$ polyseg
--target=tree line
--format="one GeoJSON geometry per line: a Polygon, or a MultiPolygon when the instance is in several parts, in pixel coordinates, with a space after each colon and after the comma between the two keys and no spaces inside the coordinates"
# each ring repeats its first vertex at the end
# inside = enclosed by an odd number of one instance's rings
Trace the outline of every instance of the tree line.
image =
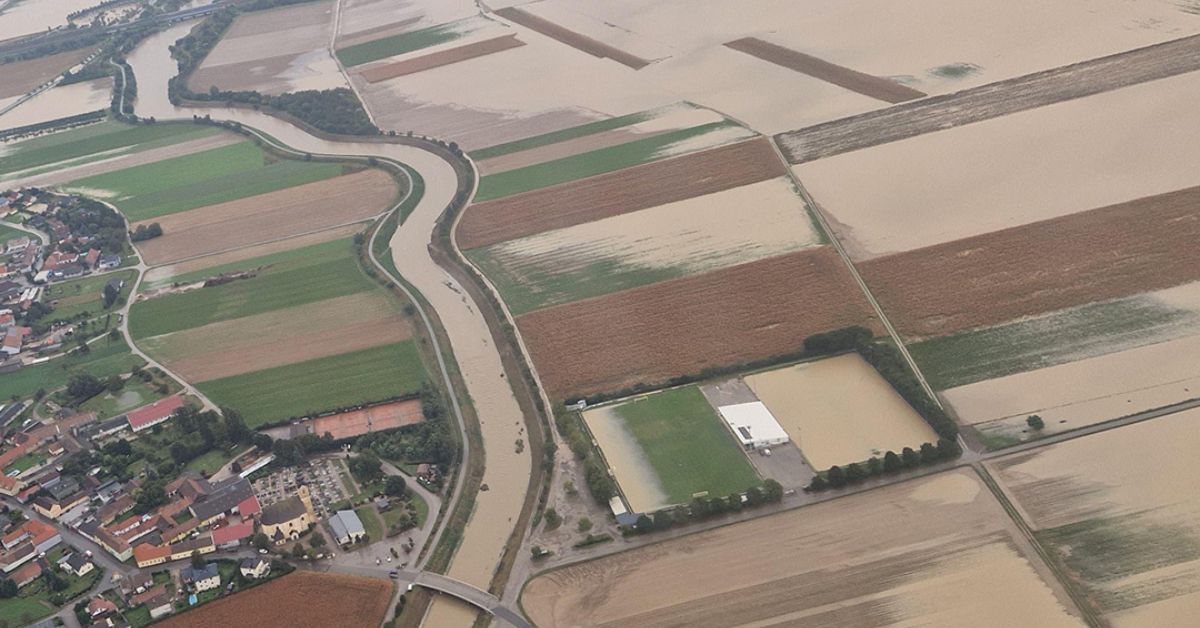
{"type": "Polygon", "coordinates": [[[861,482],[870,477],[897,473],[924,465],[930,465],[958,458],[961,454],[961,449],[955,441],[940,438],[937,444],[925,443],[921,445],[919,451],[906,446],[899,455],[892,451],[887,451],[882,458],[877,456],[871,458],[864,463],[851,463],[845,466],[835,465],[822,473],[818,473],[804,490],[811,492],[817,492],[832,488],[836,489],[861,482]]]}

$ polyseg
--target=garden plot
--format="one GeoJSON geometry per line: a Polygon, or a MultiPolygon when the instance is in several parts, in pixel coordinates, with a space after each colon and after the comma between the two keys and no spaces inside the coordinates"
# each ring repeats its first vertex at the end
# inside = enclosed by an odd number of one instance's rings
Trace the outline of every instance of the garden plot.
{"type": "Polygon", "coordinates": [[[1195,426],[1200,410],[1190,410],[1054,445],[1031,452],[1015,454],[987,463],[1039,538],[1095,607],[1116,627],[1188,625],[1200,600],[1200,481],[1194,461],[1198,438],[1195,426]]]}
{"type": "Polygon", "coordinates": [[[169,215],[157,220],[164,232],[163,236],[138,243],[139,250],[149,265],[168,264],[204,255],[223,252],[272,240],[320,231],[350,223],[368,220],[383,211],[397,195],[397,186],[391,176],[379,170],[367,170],[353,174],[169,215]]]}
{"type": "Polygon", "coordinates": [[[834,227],[857,261],[979,235],[1186,188],[1200,183],[1200,177],[1188,165],[1200,159],[1200,147],[1187,139],[1200,133],[1200,122],[1191,110],[1200,86],[1200,73],[1190,73],[822,159],[795,166],[794,171],[830,217],[834,227]]]}
{"type": "Polygon", "coordinates": [[[401,316],[398,305],[381,292],[364,292],[210,324],[144,339],[139,344],[187,381],[200,382],[343,353],[362,350],[407,339],[410,333],[406,320],[401,316]],[[296,342],[296,338],[310,338],[305,342],[296,342]]]}
{"type": "Polygon", "coordinates": [[[1084,625],[1066,595],[998,503],[971,471],[956,470],[805,508],[750,520],[550,571],[531,580],[520,595],[522,608],[536,625],[546,628],[586,625],[666,626],[771,625],[857,626],[918,625],[1005,627],[1015,625],[1058,627],[1084,625]]]}
{"type": "Polygon", "coordinates": [[[937,443],[938,437],[913,408],[857,353],[834,357],[744,376],[745,382],[778,420],[813,468],[823,470],[832,466],[864,461],[874,456],[881,456],[889,450],[898,452],[905,447],[916,449],[923,443],[937,443]]]}
{"type": "Polygon", "coordinates": [[[543,309],[516,317],[518,325],[551,398],[562,399],[621,389],[636,384],[661,382],[679,375],[699,373],[707,368],[739,364],[798,351],[805,336],[851,325],[876,326],[871,309],[843,263],[831,247],[819,247],[543,309]]]}
{"type": "Polygon", "coordinates": [[[517,314],[548,306],[797,251],[821,241],[802,203],[785,177],[633,212],[468,251],[468,255],[498,287],[508,307],[517,314]]]}
{"type": "Polygon", "coordinates": [[[1037,413],[1045,422],[1044,434],[1083,427],[1190,399],[1200,396],[1200,366],[1195,357],[1200,349],[1200,334],[979,382],[945,390],[942,395],[963,422],[974,424],[983,434],[1001,445],[1022,439],[1026,418],[1037,413]]]}
{"type": "Polygon", "coordinates": [[[632,510],[640,513],[651,512],[670,505],[687,502],[697,493],[705,492],[714,497],[721,497],[748,489],[758,483],[758,478],[746,457],[698,388],[692,386],[664,391],[583,412],[584,420],[599,446],[632,510]]]}
{"type": "Polygon", "coordinates": [[[240,15],[190,78],[189,85],[194,91],[205,92],[212,86],[231,91],[251,90],[273,95],[294,91],[330,89],[349,86],[328,50],[334,21],[335,3],[327,0],[240,15]]]}

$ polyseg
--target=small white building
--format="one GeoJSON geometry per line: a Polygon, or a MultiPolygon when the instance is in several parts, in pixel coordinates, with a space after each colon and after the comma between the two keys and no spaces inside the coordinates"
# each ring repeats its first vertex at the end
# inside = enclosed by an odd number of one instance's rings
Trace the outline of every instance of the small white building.
{"type": "Polygon", "coordinates": [[[744,447],[758,449],[789,442],[789,436],[763,402],[752,402],[719,407],[718,411],[733,434],[744,447]]]}
{"type": "Polygon", "coordinates": [[[329,519],[329,523],[338,544],[347,545],[365,540],[366,536],[365,528],[356,513],[352,510],[340,510],[329,519]]]}
{"type": "Polygon", "coordinates": [[[260,557],[254,557],[242,560],[239,567],[242,575],[247,578],[256,579],[261,579],[270,573],[270,562],[260,557]]]}

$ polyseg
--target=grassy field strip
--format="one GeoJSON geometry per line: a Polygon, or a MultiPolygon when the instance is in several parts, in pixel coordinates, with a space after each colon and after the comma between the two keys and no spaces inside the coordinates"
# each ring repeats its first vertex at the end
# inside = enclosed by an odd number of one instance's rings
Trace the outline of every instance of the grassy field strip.
{"type": "Polygon", "coordinates": [[[134,270],[93,276],[48,286],[44,291],[43,301],[57,301],[53,312],[47,317],[47,321],[60,320],[68,320],[86,311],[94,315],[106,313],[103,307],[103,290],[108,282],[115,279],[124,280],[125,284],[121,292],[121,297],[127,297],[132,287],[132,283],[137,274],[134,270]]]}
{"type": "Polygon", "coordinates": [[[371,400],[381,400],[417,391],[427,379],[418,349],[412,340],[373,348],[200,383],[197,387],[217,404],[238,409],[251,427],[332,408],[347,406],[371,400]]]}
{"type": "Polygon", "coordinates": [[[611,217],[467,251],[467,256],[494,281],[513,313],[520,314],[550,306],[793,252],[821,242],[800,200],[785,179],[774,179],[611,217]]]}
{"type": "Polygon", "coordinates": [[[1188,284],[1177,288],[1074,307],[1005,324],[922,341],[908,345],[910,350],[933,387],[942,390],[1175,339],[1200,332],[1200,284],[1188,284]]]}
{"type": "Polygon", "coordinates": [[[106,122],[77,129],[4,145],[4,151],[0,151],[0,176],[37,167],[52,165],[71,160],[85,159],[93,161],[104,157],[107,152],[122,149],[149,149],[217,134],[219,129],[190,124],[163,124],[139,126],[130,126],[115,122],[106,122]]]}
{"type": "Polygon", "coordinates": [[[596,121],[577,126],[530,137],[473,151],[470,154],[473,159],[480,161],[503,155],[527,150],[606,131],[631,126],[652,119],[655,115],[655,111],[644,111],[596,121]]]}
{"type": "MultiPolygon", "coordinates": [[[[726,121],[702,125],[539,164],[516,169],[481,178],[474,202],[481,202],[618,170],[676,155],[675,145],[701,140],[706,134],[721,138],[726,143],[740,138],[734,136],[720,137],[722,133],[742,128],[731,122],[726,121]]],[[[696,150],[718,145],[707,146],[697,143],[696,150]]],[[[745,137],[751,136],[747,130],[745,137]]]]}
{"type": "Polygon", "coordinates": [[[462,20],[357,44],[336,50],[337,57],[347,68],[419,50],[455,40],[478,30],[489,23],[478,18],[467,18],[462,20]]]}
{"type": "Polygon", "coordinates": [[[240,143],[73,181],[65,186],[106,198],[119,207],[131,222],[135,222],[332,178],[345,173],[342,165],[333,163],[274,160],[250,141],[240,143]]]}
{"type": "Polygon", "coordinates": [[[344,239],[240,263],[236,267],[243,269],[265,267],[258,276],[217,286],[150,299],[136,304],[131,313],[130,328],[134,338],[144,338],[204,325],[212,322],[242,317],[374,289],[374,284],[359,270],[352,246],[344,239]]]}

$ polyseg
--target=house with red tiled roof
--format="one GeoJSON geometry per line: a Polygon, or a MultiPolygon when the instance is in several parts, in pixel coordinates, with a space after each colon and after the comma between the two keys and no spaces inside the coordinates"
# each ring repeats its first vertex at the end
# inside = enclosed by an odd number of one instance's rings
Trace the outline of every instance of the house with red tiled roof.
{"type": "Polygon", "coordinates": [[[234,549],[239,546],[253,535],[254,531],[254,520],[245,518],[242,522],[223,526],[212,531],[212,536],[213,542],[219,549],[234,549]]]}
{"type": "Polygon", "coordinates": [[[95,269],[101,253],[101,250],[93,248],[88,251],[83,260],[88,268],[95,269]]]}
{"type": "Polygon", "coordinates": [[[25,483],[23,481],[13,477],[7,476],[0,476],[0,494],[8,496],[15,496],[25,487],[25,483]]]}
{"type": "Polygon", "coordinates": [[[185,405],[182,396],[175,395],[137,409],[127,414],[127,419],[133,431],[137,432],[147,429],[165,421],[177,410],[185,405]]]}
{"type": "Polygon", "coordinates": [[[101,596],[97,596],[90,601],[87,606],[87,611],[90,617],[94,619],[116,612],[117,608],[113,602],[101,596]]]}
{"type": "Polygon", "coordinates": [[[24,565],[11,573],[9,577],[16,585],[19,588],[23,587],[36,579],[44,572],[40,562],[35,560],[24,565]]]}
{"type": "Polygon", "coordinates": [[[171,555],[171,547],[164,545],[152,545],[148,543],[143,543],[133,547],[133,557],[136,563],[139,568],[144,568],[155,565],[165,563],[171,555]]]}

